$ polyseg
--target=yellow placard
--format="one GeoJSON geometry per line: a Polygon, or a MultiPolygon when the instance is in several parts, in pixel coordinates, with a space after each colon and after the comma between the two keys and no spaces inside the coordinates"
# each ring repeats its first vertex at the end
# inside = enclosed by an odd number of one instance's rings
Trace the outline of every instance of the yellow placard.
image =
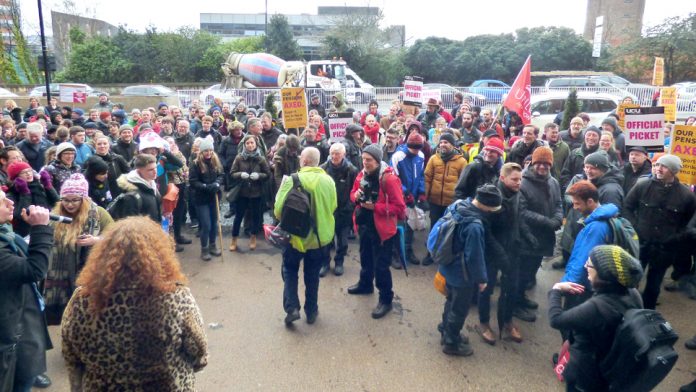
{"type": "Polygon", "coordinates": [[[655,57],[654,70],[653,74],[652,85],[657,86],[662,86],[664,83],[664,58],[660,57],[655,57]]]}
{"type": "Polygon", "coordinates": [[[619,103],[619,105],[616,112],[619,117],[617,123],[620,128],[623,129],[625,128],[625,114],[624,109],[629,108],[637,108],[641,106],[639,104],[635,104],[619,103]]]}
{"type": "Polygon", "coordinates": [[[665,109],[665,121],[672,122],[676,122],[677,114],[677,87],[662,87],[660,94],[660,105],[658,106],[663,106],[665,109]]]}
{"type": "Polygon", "coordinates": [[[683,167],[677,175],[681,183],[691,185],[696,185],[696,126],[675,125],[672,133],[670,145],[670,153],[679,157],[682,161],[683,167]]]}
{"type": "Polygon", "coordinates": [[[307,126],[308,118],[306,97],[304,88],[294,87],[292,88],[285,88],[281,89],[281,99],[283,110],[283,117],[285,128],[303,128],[307,126]]]}

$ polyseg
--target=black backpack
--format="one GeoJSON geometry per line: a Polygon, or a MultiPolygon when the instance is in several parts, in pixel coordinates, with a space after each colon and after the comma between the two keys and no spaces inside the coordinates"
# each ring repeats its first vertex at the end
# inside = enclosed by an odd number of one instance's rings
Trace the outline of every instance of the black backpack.
{"type": "Polygon", "coordinates": [[[109,204],[106,209],[110,216],[115,220],[117,220],[126,217],[121,214],[123,210],[123,206],[134,198],[136,203],[138,215],[142,210],[142,198],[140,194],[136,191],[130,191],[119,194],[114,200],[112,200],[109,204]]]}
{"type": "MultiPolygon", "coordinates": [[[[659,312],[649,309],[629,309],[623,312],[623,318],[616,331],[614,340],[609,352],[599,363],[599,368],[609,387],[609,391],[616,392],[622,391],[641,392],[651,391],[668,375],[678,359],[678,355],[673,346],[679,336],[659,312]]],[[[606,302],[615,308],[622,310],[626,309],[625,305],[619,304],[617,300],[606,298],[606,302]]]]}
{"type": "Polygon", "coordinates": [[[304,190],[300,181],[297,172],[291,175],[293,183],[293,188],[289,191],[282,208],[280,222],[279,226],[288,233],[304,238],[308,236],[312,230],[313,226],[313,222],[311,210],[311,198],[308,192],[304,190]]]}

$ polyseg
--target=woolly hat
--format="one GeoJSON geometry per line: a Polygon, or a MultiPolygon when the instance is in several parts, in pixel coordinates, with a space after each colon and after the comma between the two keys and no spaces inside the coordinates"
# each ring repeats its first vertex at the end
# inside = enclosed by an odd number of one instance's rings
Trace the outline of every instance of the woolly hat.
{"type": "Polygon", "coordinates": [[[141,152],[149,148],[157,148],[158,150],[164,146],[165,141],[158,135],[154,132],[149,132],[144,135],[141,135],[139,147],[139,151],[141,152]]]}
{"type": "Polygon", "coordinates": [[[599,150],[595,152],[588,155],[584,160],[584,164],[594,166],[601,170],[605,172],[609,170],[610,166],[610,163],[608,155],[604,150],[599,150]]]}
{"type": "Polygon", "coordinates": [[[219,106],[214,106],[210,108],[210,112],[211,114],[215,111],[221,112],[221,110],[219,106]]]}
{"type": "Polygon", "coordinates": [[[97,124],[93,122],[85,122],[82,127],[85,129],[97,129],[99,128],[97,124]]]}
{"type": "Polygon", "coordinates": [[[378,163],[382,161],[383,154],[382,150],[378,144],[370,144],[363,149],[363,153],[367,153],[373,157],[378,163]]]}
{"type": "Polygon", "coordinates": [[[79,173],[75,173],[70,176],[62,185],[60,191],[60,196],[63,197],[69,195],[74,195],[84,197],[88,197],[88,183],[84,176],[79,173]]]}
{"type": "Polygon", "coordinates": [[[211,135],[209,135],[204,138],[203,137],[200,143],[199,150],[202,152],[208,150],[214,150],[214,141],[211,135]]]}
{"type": "Polygon", "coordinates": [[[86,178],[93,178],[97,175],[107,173],[108,171],[108,166],[105,161],[101,158],[94,155],[87,159],[87,160],[84,164],[84,173],[86,178]]]}
{"type": "Polygon", "coordinates": [[[60,157],[60,155],[64,152],[68,150],[73,150],[71,151],[76,152],[76,149],[74,145],[68,142],[63,142],[58,145],[56,151],[56,157],[60,157]]]}
{"type": "Polygon", "coordinates": [[[132,126],[128,124],[124,124],[119,127],[119,135],[122,131],[127,130],[133,131],[133,127],[132,126]]]}
{"type": "Polygon", "coordinates": [[[539,163],[546,163],[553,167],[553,152],[551,148],[544,146],[542,146],[535,149],[532,155],[532,162],[531,160],[532,165],[539,163]]]}
{"type": "Polygon", "coordinates": [[[117,109],[112,112],[112,117],[118,117],[122,119],[125,119],[126,117],[126,113],[125,111],[121,109],[117,109]]]}
{"type": "Polygon", "coordinates": [[[607,124],[613,127],[614,130],[619,129],[617,122],[615,118],[611,116],[609,116],[603,120],[601,124],[602,126],[606,124],[607,124]]]}
{"type": "Polygon", "coordinates": [[[164,102],[160,102],[158,105],[158,110],[159,110],[164,107],[167,107],[168,109],[168,105],[164,102]]]}
{"type": "Polygon", "coordinates": [[[83,116],[84,114],[84,110],[80,108],[76,108],[72,110],[72,112],[78,114],[79,116],[83,116]]]}
{"type": "Polygon", "coordinates": [[[447,132],[440,134],[440,139],[438,140],[442,141],[444,140],[451,144],[451,145],[456,146],[456,139],[454,135],[448,132],[447,132]]]}
{"type": "Polygon", "coordinates": [[[676,175],[683,167],[681,159],[677,156],[668,154],[662,156],[658,159],[656,163],[668,168],[672,174],[676,175]]]}
{"type": "Polygon", "coordinates": [[[590,125],[592,126],[587,127],[584,132],[586,133],[589,132],[594,132],[599,136],[597,137],[601,137],[601,130],[595,126],[594,125],[590,125]]]}
{"type": "Polygon", "coordinates": [[[418,133],[413,133],[409,134],[407,141],[407,147],[410,148],[419,149],[423,148],[424,140],[423,141],[423,136],[418,133]]]}
{"type": "Polygon", "coordinates": [[[643,275],[643,270],[639,261],[630,255],[627,251],[620,247],[615,245],[600,245],[593,248],[590,253],[589,258],[600,279],[607,282],[617,283],[627,288],[632,288],[637,287],[643,275]]]}
{"type": "Polygon", "coordinates": [[[101,112],[99,115],[100,120],[103,121],[107,118],[110,117],[111,117],[111,113],[107,112],[101,112]]]}
{"type": "Polygon", "coordinates": [[[504,154],[504,146],[503,141],[498,138],[491,138],[487,141],[489,142],[484,146],[483,150],[486,151],[494,152],[498,154],[502,157],[504,154]]]}
{"type": "Polygon", "coordinates": [[[493,208],[493,211],[497,211],[501,209],[502,201],[502,195],[498,188],[494,185],[490,184],[485,184],[477,188],[475,199],[480,203],[488,207],[493,208]]]}
{"type": "Polygon", "coordinates": [[[10,181],[14,181],[21,172],[27,169],[32,169],[30,165],[28,163],[20,161],[16,161],[8,166],[7,171],[8,177],[10,181]]]}

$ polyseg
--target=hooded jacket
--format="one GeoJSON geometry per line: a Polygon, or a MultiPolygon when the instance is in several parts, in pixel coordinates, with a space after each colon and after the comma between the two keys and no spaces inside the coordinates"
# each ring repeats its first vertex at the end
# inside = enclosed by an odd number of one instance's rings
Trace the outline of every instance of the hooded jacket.
{"type": "MultiPolygon", "coordinates": [[[[375,227],[382,243],[396,234],[397,230],[397,221],[405,219],[406,215],[406,206],[404,202],[403,194],[400,180],[391,167],[384,162],[380,162],[379,175],[379,188],[377,201],[375,202],[373,214],[375,227]]],[[[350,193],[350,198],[351,202],[356,203],[355,196],[356,191],[360,188],[360,182],[366,174],[364,169],[358,173],[350,193]]],[[[355,210],[357,212],[361,207],[358,205],[355,210]]]]}
{"type": "Polygon", "coordinates": [[[446,279],[447,285],[455,287],[462,287],[465,283],[474,284],[487,283],[488,279],[486,270],[484,224],[483,226],[484,217],[483,213],[471,203],[471,198],[461,203],[451,205],[449,208],[456,208],[456,212],[461,216],[461,221],[458,225],[457,230],[457,246],[460,246],[463,251],[459,259],[447,265],[439,265],[439,271],[446,279]]]}
{"type": "Polygon", "coordinates": [[[558,181],[551,176],[541,177],[535,174],[529,167],[523,171],[523,177],[520,191],[523,197],[520,208],[523,218],[529,226],[532,236],[537,240],[533,242],[528,239],[522,242],[521,250],[523,254],[551,256],[554,250],[556,240],[555,231],[561,227],[563,219],[562,199],[558,181]]]}
{"type": "Polygon", "coordinates": [[[142,215],[147,216],[157,223],[161,223],[161,196],[157,190],[156,181],[149,184],[139,175],[135,169],[127,174],[123,174],[118,178],[117,183],[120,188],[122,193],[128,193],[126,192],[136,193],[140,196],[141,202],[137,202],[134,195],[129,195],[130,201],[120,203],[115,207],[114,220],[126,217],[142,215]],[[142,208],[138,209],[139,205],[142,208]]]}
{"type": "MultiPolygon", "coordinates": [[[[346,157],[358,170],[362,170],[362,148],[370,144],[369,140],[364,142],[363,147],[359,146],[353,138],[353,133],[346,132],[345,138],[340,142],[343,143],[346,150],[346,157]]],[[[361,137],[363,137],[364,130],[360,132],[361,137]]]]}
{"type": "Polygon", "coordinates": [[[421,195],[425,195],[424,158],[422,151],[418,151],[415,155],[408,148],[405,152],[399,149],[393,156],[391,165],[395,173],[401,181],[403,191],[405,195],[411,194],[415,200],[421,195]]]}
{"type": "Polygon", "coordinates": [[[344,99],[343,95],[341,92],[337,92],[334,96],[336,98],[336,102],[334,106],[337,112],[345,112],[347,108],[344,99]]]}
{"type": "Polygon", "coordinates": [[[439,153],[434,154],[429,161],[424,172],[426,193],[429,203],[440,206],[448,206],[454,201],[455,195],[455,188],[461,174],[467,165],[466,159],[454,149],[454,154],[445,161],[443,159],[439,153]]]}
{"type": "Polygon", "coordinates": [[[333,180],[336,188],[337,204],[337,208],[334,214],[337,227],[346,225],[350,226],[351,219],[355,206],[351,200],[350,193],[357,175],[358,169],[345,158],[344,158],[340,165],[336,166],[329,160],[320,166],[333,180]]]}
{"type": "Polygon", "coordinates": [[[476,156],[473,163],[470,164],[465,167],[460,177],[455,189],[455,199],[464,199],[475,196],[476,190],[479,186],[489,183],[493,184],[499,176],[499,165],[492,166],[486,163],[481,156],[476,156]]]}

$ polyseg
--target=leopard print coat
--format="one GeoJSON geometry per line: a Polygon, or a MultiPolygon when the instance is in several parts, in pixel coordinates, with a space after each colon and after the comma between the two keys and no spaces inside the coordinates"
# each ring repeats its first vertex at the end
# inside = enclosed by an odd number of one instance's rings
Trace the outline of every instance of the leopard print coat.
{"type": "Polygon", "coordinates": [[[195,391],[195,372],[207,365],[207,344],[202,317],[194,298],[187,287],[180,285],[174,292],[155,295],[150,295],[134,287],[119,290],[114,293],[101,313],[95,314],[88,310],[89,297],[80,296],[81,288],[76,290],[65,310],[62,322],[62,353],[68,367],[72,391],[195,391]]]}

